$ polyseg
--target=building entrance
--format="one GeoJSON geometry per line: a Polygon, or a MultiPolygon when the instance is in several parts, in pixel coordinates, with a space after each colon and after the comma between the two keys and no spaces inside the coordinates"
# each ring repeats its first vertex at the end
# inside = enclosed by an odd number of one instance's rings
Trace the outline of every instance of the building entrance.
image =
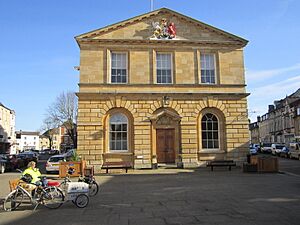
{"type": "Polygon", "coordinates": [[[157,129],[156,132],[156,138],[157,142],[156,146],[157,158],[157,162],[160,163],[175,163],[175,150],[174,146],[175,140],[175,129],[157,129]]]}

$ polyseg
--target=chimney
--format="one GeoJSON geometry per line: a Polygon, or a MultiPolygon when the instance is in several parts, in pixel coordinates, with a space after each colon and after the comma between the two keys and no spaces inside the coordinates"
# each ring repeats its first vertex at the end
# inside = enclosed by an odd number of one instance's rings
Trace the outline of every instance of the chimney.
{"type": "Polygon", "coordinates": [[[268,112],[274,111],[275,110],[275,106],[273,105],[269,105],[268,108],[268,112]]]}

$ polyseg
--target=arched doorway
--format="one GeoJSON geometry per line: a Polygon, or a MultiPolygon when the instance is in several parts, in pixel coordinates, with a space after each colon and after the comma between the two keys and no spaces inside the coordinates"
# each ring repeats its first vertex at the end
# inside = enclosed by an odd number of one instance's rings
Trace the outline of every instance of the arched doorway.
{"type": "Polygon", "coordinates": [[[179,150],[180,142],[180,122],[181,118],[174,109],[167,108],[160,108],[154,112],[151,118],[152,128],[152,163],[155,164],[159,163],[166,164],[174,164],[180,162],[180,154],[179,150]]]}

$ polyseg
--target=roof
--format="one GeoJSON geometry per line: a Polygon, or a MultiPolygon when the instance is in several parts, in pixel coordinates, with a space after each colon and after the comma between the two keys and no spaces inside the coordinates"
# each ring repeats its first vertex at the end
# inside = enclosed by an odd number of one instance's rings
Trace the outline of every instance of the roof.
{"type": "Polygon", "coordinates": [[[0,102],[0,106],[1,106],[10,111],[13,113],[14,113],[14,110],[12,110],[7,107],[0,102]]]}
{"type": "Polygon", "coordinates": [[[39,136],[40,133],[35,131],[36,132],[32,131],[16,131],[17,134],[26,135],[39,136]]]}
{"type": "Polygon", "coordinates": [[[102,28],[81,34],[74,38],[78,41],[77,42],[81,39],[90,39],[103,33],[105,33],[127,26],[131,24],[162,13],[169,13],[176,16],[189,21],[189,22],[194,23],[194,24],[217,33],[231,38],[245,45],[249,42],[245,39],[235,35],[207,24],[192,18],[167,8],[160,8],[160,9],[131,18],[111,25],[106,26],[102,28]]]}

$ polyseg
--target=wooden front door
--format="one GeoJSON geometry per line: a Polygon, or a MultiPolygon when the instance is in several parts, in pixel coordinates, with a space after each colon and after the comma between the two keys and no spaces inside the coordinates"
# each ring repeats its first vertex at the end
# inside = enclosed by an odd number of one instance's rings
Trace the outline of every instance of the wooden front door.
{"type": "Polygon", "coordinates": [[[174,147],[175,135],[175,129],[157,129],[156,132],[156,137],[157,143],[156,147],[157,155],[157,162],[160,163],[175,163],[175,151],[174,147]]]}

